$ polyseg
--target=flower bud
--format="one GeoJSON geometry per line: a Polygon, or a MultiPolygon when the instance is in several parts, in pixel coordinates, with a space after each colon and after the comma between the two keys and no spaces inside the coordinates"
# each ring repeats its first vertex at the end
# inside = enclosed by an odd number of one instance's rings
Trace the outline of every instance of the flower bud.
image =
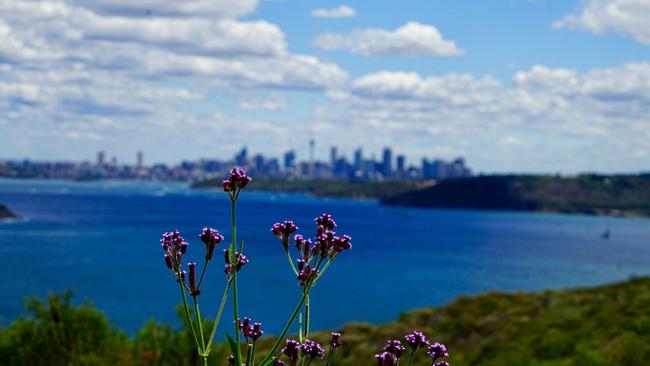
{"type": "Polygon", "coordinates": [[[188,265],[189,273],[189,280],[190,294],[194,296],[199,295],[199,291],[196,286],[197,286],[196,275],[196,262],[190,262],[186,265],[188,265]]]}
{"type": "Polygon", "coordinates": [[[171,256],[169,254],[165,254],[164,257],[165,262],[167,266],[169,269],[173,269],[173,262],[171,256]]]}

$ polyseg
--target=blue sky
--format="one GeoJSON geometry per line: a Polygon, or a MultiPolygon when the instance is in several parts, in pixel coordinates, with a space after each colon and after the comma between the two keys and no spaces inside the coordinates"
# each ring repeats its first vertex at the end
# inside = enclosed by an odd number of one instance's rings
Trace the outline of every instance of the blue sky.
{"type": "Polygon", "coordinates": [[[182,2],[109,0],[83,1],[77,0],[1,1],[0,13],[0,158],[66,159],[73,160],[91,159],[99,149],[124,162],[134,162],[136,150],[144,150],[146,161],[174,163],[184,159],[227,158],[245,144],[251,152],[275,155],[294,148],[300,158],[306,158],[308,141],[315,138],[318,156],[324,159],[331,144],[347,155],[360,146],[369,157],[388,145],[407,156],[408,163],[418,164],[421,158],[465,156],[470,166],[481,172],[633,172],[650,170],[650,26],[650,0],[606,0],[396,1],[190,0],[182,2]]]}

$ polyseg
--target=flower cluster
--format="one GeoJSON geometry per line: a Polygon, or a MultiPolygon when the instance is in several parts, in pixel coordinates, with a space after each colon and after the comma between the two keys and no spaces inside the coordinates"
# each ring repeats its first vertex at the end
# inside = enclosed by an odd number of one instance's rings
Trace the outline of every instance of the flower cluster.
{"type": "Polygon", "coordinates": [[[177,277],[183,278],[184,283],[184,271],[182,271],[181,266],[182,257],[186,252],[189,245],[181,235],[177,229],[171,232],[165,232],[160,240],[161,246],[164,252],[164,258],[166,266],[175,273],[177,277]]]}
{"type": "Polygon", "coordinates": [[[245,265],[249,262],[248,258],[241,252],[236,252],[234,257],[234,261],[230,254],[230,249],[224,249],[224,262],[225,260],[224,273],[229,276],[232,272],[233,266],[237,272],[245,265]]]}
{"type": "Polygon", "coordinates": [[[244,317],[243,320],[238,321],[239,327],[247,342],[250,338],[254,342],[264,334],[264,332],[261,328],[262,323],[256,322],[251,324],[251,319],[248,317],[244,317]]]}
{"type": "MultiPolygon", "coordinates": [[[[445,345],[438,342],[431,344],[424,334],[419,331],[414,331],[404,337],[404,338],[410,349],[409,364],[415,352],[422,348],[427,348],[426,354],[431,358],[432,366],[449,366],[449,362],[439,359],[449,356],[445,345]]],[[[406,349],[399,340],[388,340],[385,345],[382,352],[375,355],[375,359],[377,360],[378,366],[397,366],[406,349]]]]}
{"type": "MultiPolygon", "coordinates": [[[[285,339],[285,347],[280,350],[281,354],[287,357],[291,366],[297,365],[300,358],[300,356],[308,360],[308,364],[315,359],[318,358],[322,359],[325,355],[325,351],[322,345],[312,340],[307,339],[302,343],[292,339],[285,339]]],[[[279,365],[285,365],[278,357],[275,362],[279,365]]]]}
{"type": "MultiPolygon", "coordinates": [[[[332,218],[330,214],[325,213],[314,219],[317,225],[316,230],[316,237],[313,245],[311,239],[306,239],[302,235],[298,234],[294,236],[294,242],[299,255],[296,266],[291,263],[297,277],[299,285],[305,289],[318,277],[320,270],[325,268],[336,255],[352,247],[351,239],[348,235],[337,236],[334,230],[336,223],[332,218]]],[[[280,241],[290,261],[292,261],[289,252],[289,239],[290,235],[297,231],[298,227],[292,221],[288,220],[283,223],[277,223],[272,226],[271,230],[280,241]]]]}
{"type": "Polygon", "coordinates": [[[286,252],[288,249],[288,244],[290,239],[290,235],[296,232],[299,228],[295,225],[293,221],[287,220],[282,223],[276,223],[272,226],[271,231],[281,242],[286,252]]]}
{"type": "Polygon", "coordinates": [[[243,189],[248,183],[252,181],[252,178],[247,175],[246,171],[240,168],[233,168],[230,173],[226,179],[222,181],[222,186],[224,191],[230,194],[235,194],[238,189],[243,189]]]}
{"type": "Polygon", "coordinates": [[[201,240],[206,246],[206,255],[205,257],[208,261],[212,259],[213,252],[217,244],[221,242],[224,238],[219,232],[211,228],[205,227],[202,232],[199,236],[201,240]]]}

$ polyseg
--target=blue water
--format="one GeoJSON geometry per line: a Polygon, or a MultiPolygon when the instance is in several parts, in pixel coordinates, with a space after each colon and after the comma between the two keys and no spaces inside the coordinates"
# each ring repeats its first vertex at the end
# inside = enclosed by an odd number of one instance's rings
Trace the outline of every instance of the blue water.
{"type": "MultiPolygon", "coordinates": [[[[332,329],[350,321],[386,322],[413,308],[444,304],[463,294],[474,294],[488,290],[534,290],[594,285],[650,274],[650,220],[526,213],[432,210],[384,207],[375,202],[316,198],[301,195],[243,192],[240,200],[238,233],[245,241],[250,264],[241,272],[241,313],[264,323],[267,332],[278,332],[300,295],[280,245],[268,230],[274,222],[290,218],[296,221],[304,235],[313,235],[313,218],[323,212],[331,212],[339,225],[338,232],[352,235],[354,248],[338,257],[313,292],[312,303],[315,314],[311,324],[318,329],[332,329]],[[600,235],[609,227],[612,237],[605,241],[600,235]]],[[[178,324],[174,308],[180,301],[174,279],[163,263],[159,240],[162,231],[178,228],[191,244],[188,256],[200,261],[204,249],[197,236],[203,226],[213,226],[229,238],[229,207],[224,193],[193,191],[179,184],[110,182],[81,183],[42,181],[0,180],[0,199],[25,219],[0,223],[0,317],[6,323],[25,314],[22,298],[33,295],[44,296],[50,291],[74,290],[76,302],[91,301],[121,328],[132,333],[150,318],[178,324]]],[[[201,298],[204,314],[214,314],[224,283],[220,256],[209,270],[201,298]]]]}

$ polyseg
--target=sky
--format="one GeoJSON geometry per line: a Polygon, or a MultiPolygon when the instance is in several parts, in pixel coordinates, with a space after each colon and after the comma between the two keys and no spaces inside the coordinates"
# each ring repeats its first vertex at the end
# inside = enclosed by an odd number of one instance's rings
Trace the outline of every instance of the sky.
{"type": "Polygon", "coordinates": [[[146,164],[204,158],[228,159],[244,145],[252,153],[277,156],[293,148],[301,159],[307,159],[309,139],[315,139],[317,158],[327,159],[329,147],[335,145],[348,157],[361,146],[365,155],[379,157],[385,145],[406,156],[408,164],[418,164],[423,157],[450,159],[463,155],[468,165],[482,173],[650,172],[650,0],[427,0],[393,1],[245,0],[37,0],[0,0],[0,159],[67,160],[92,160],[100,149],[124,163],[135,163],[136,151],[143,150],[146,164]]]}

